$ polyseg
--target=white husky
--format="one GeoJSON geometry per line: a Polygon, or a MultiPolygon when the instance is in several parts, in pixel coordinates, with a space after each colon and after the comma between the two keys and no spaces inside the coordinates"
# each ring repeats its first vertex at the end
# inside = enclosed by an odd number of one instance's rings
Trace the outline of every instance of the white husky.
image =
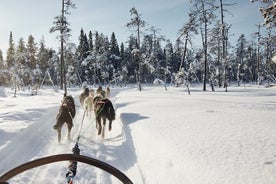
{"type": "Polygon", "coordinates": [[[93,110],[93,103],[94,95],[94,91],[92,88],[89,92],[89,96],[88,96],[84,99],[84,103],[82,104],[84,104],[84,108],[86,111],[87,115],[89,118],[90,119],[92,118],[93,110]]]}

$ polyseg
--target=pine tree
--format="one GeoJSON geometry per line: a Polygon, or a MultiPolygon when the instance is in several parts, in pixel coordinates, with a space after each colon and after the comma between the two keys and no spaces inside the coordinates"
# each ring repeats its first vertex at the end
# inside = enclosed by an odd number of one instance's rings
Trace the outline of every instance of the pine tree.
{"type": "Polygon", "coordinates": [[[30,65],[29,58],[28,58],[26,46],[23,38],[21,37],[20,36],[18,43],[16,51],[15,58],[16,65],[17,67],[22,66],[30,68],[30,65]]]}
{"type": "Polygon", "coordinates": [[[80,60],[82,60],[88,56],[89,54],[88,50],[89,51],[90,50],[88,40],[86,35],[83,30],[84,29],[81,29],[79,39],[78,51],[78,55],[80,60]]]}
{"type": "Polygon", "coordinates": [[[69,38],[71,29],[70,30],[69,25],[70,25],[67,19],[66,15],[70,14],[69,9],[71,8],[75,8],[75,4],[71,1],[73,0],[62,0],[62,6],[61,15],[60,15],[56,17],[55,16],[54,27],[50,28],[50,33],[57,31],[59,31],[60,35],[60,42],[61,46],[60,55],[60,81],[60,87],[62,90],[64,86],[64,90],[65,94],[67,93],[66,78],[66,72],[64,60],[64,44],[68,39],[69,38]]]}
{"type": "Polygon", "coordinates": [[[106,84],[104,83],[108,83],[113,79],[114,75],[114,65],[111,61],[110,47],[110,43],[108,37],[109,36],[104,36],[102,33],[101,35],[103,43],[102,50],[100,57],[99,64],[100,62],[100,68],[101,74],[100,72],[101,83],[106,84]]]}
{"type": "Polygon", "coordinates": [[[251,2],[259,1],[262,2],[263,5],[259,10],[263,16],[264,20],[264,24],[268,26],[269,27],[274,27],[275,29],[276,25],[276,4],[275,0],[251,0],[251,2]]]}
{"type": "Polygon", "coordinates": [[[136,36],[136,49],[140,49],[140,43],[141,29],[146,26],[144,25],[146,24],[144,20],[141,19],[141,13],[140,15],[135,7],[133,7],[132,9],[131,7],[130,13],[132,17],[129,23],[127,23],[127,27],[130,29],[134,29],[137,35],[136,36]]]}
{"type": "Polygon", "coordinates": [[[15,47],[13,39],[13,35],[11,31],[10,33],[9,38],[9,48],[8,48],[6,57],[7,67],[9,68],[13,66],[14,66],[15,62],[14,64],[15,60],[15,47]]]}
{"type": "Polygon", "coordinates": [[[41,40],[40,39],[37,55],[37,62],[39,65],[41,69],[45,76],[45,73],[51,66],[49,62],[51,58],[51,55],[49,49],[46,48],[45,42],[43,36],[41,40]]]}
{"type": "Polygon", "coordinates": [[[88,82],[92,79],[89,79],[93,76],[93,73],[90,72],[94,69],[91,69],[92,66],[90,64],[90,56],[88,55],[92,55],[91,51],[89,54],[89,48],[86,34],[85,34],[83,29],[80,30],[79,40],[79,44],[77,48],[78,59],[77,68],[80,79],[84,82],[84,81],[88,82]],[[90,76],[91,74],[91,77],[90,76]]]}
{"type": "Polygon", "coordinates": [[[37,49],[34,37],[31,35],[29,35],[28,40],[26,47],[29,61],[30,67],[31,69],[35,69],[36,67],[37,62],[36,57],[37,49]]]}
{"type": "Polygon", "coordinates": [[[92,31],[89,31],[88,40],[89,51],[92,52],[93,50],[93,38],[92,31]]]}
{"type": "Polygon", "coordinates": [[[2,50],[0,48],[0,70],[3,70],[4,68],[4,63],[2,50]]]}
{"type": "Polygon", "coordinates": [[[207,53],[208,49],[208,27],[212,22],[213,19],[214,21],[215,16],[214,12],[218,7],[214,4],[215,0],[207,0],[209,1],[203,0],[190,0],[195,3],[194,4],[196,15],[198,19],[200,32],[202,41],[203,55],[204,67],[203,72],[204,70],[203,77],[203,91],[206,91],[206,87],[208,70],[207,65],[208,67],[208,57],[207,53]]]}
{"type": "Polygon", "coordinates": [[[127,48],[125,50],[125,55],[124,59],[123,66],[126,66],[125,67],[124,71],[127,72],[127,77],[126,82],[129,83],[134,83],[135,81],[135,77],[136,71],[138,67],[138,63],[136,62],[135,61],[132,55],[132,51],[135,47],[136,49],[136,38],[132,36],[130,36],[127,42],[128,44],[127,48]]]}
{"type": "Polygon", "coordinates": [[[127,23],[127,27],[131,29],[134,29],[137,35],[136,36],[136,50],[133,50],[132,52],[136,61],[138,64],[138,66],[136,70],[136,79],[138,83],[138,88],[140,92],[142,90],[141,85],[141,80],[140,82],[141,76],[140,77],[141,69],[141,53],[139,49],[140,49],[140,41],[141,29],[146,26],[144,25],[146,24],[144,20],[141,19],[141,13],[140,15],[134,6],[132,9],[131,7],[130,13],[132,17],[129,23],[127,23]]]}
{"type": "Polygon", "coordinates": [[[119,68],[120,74],[118,77],[120,78],[122,83],[126,84],[127,82],[127,75],[128,73],[126,65],[127,62],[126,57],[125,48],[124,43],[121,43],[120,46],[120,64],[119,68]]]}
{"type": "MultiPolygon", "coordinates": [[[[187,69],[187,63],[185,61],[187,53],[188,47],[188,43],[191,43],[191,35],[194,34],[198,34],[198,30],[197,30],[199,25],[198,24],[196,20],[197,12],[195,11],[191,11],[189,14],[189,19],[187,23],[179,30],[180,35],[179,39],[182,39],[180,38],[184,37],[184,43],[183,54],[179,54],[183,56],[182,57],[180,60],[180,65],[178,70],[181,71],[179,70],[183,67],[185,72],[187,69]]],[[[180,40],[176,41],[179,42],[180,40]]]]}
{"type": "Polygon", "coordinates": [[[163,71],[162,71],[164,78],[165,88],[166,90],[166,84],[172,80],[172,75],[171,70],[173,65],[173,61],[174,57],[173,59],[174,54],[173,47],[172,43],[169,41],[168,41],[164,49],[165,58],[164,61],[161,66],[163,71]]]}
{"type": "Polygon", "coordinates": [[[15,56],[15,63],[16,63],[14,67],[14,74],[16,74],[19,80],[23,81],[23,86],[27,86],[31,84],[31,80],[32,76],[31,71],[30,64],[29,60],[25,43],[23,38],[21,37],[20,36],[18,43],[15,56]]]}
{"type": "Polygon", "coordinates": [[[110,43],[110,59],[112,64],[113,64],[115,71],[117,71],[120,65],[119,60],[120,62],[120,52],[116,37],[115,38],[115,34],[113,31],[111,36],[110,43]]]}
{"type": "Polygon", "coordinates": [[[238,39],[237,41],[236,50],[235,48],[236,52],[236,68],[235,66],[237,73],[236,71],[237,76],[235,77],[237,77],[238,85],[240,85],[240,82],[243,77],[243,67],[245,64],[244,62],[245,58],[245,54],[246,50],[245,52],[246,44],[247,44],[246,39],[244,34],[241,34],[238,39]]]}
{"type": "Polygon", "coordinates": [[[276,57],[275,52],[273,48],[275,48],[276,38],[271,34],[276,31],[275,30],[276,24],[276,4],[275,0],[251,0],[251,2],[255,2],[257,1],[261,3],[261,7],[259,9],[264,19],[263,24],[266,27],[268,34],[266,38],[264,38],[266,45],[264,49],[264,53],[261,53],[260,47],[261,43],[260,40],[261,36],[260,35],[260,26],[262,25],[258,25],[258,32],[257,61],[256,71],[254,72],[253,73],[255,79],[259,82],[261,81],[261,74],[265,76],[268,80],[274,80],[275,82],[275,71],[276,66],[274,61],[276,57]],[[266,72],[263,71],[262,64],[265,62],[261,60],[261,54],[265,54],[264,58],[266,64],[265,68],[266,72]]]}
{"type": "MultiPolygon", "coordinates": [[[[172,69],[173,73],[175,73],[179,71],[182,55],[182,50],[183,50],[182,46],[183,42],[179,39],[181,38],[177,38],[174,46],[174,59],[172,65],[172,69]]],[[[183,62],[183,67],[185,71],[188,68],[186,62],[183,62]]]]}

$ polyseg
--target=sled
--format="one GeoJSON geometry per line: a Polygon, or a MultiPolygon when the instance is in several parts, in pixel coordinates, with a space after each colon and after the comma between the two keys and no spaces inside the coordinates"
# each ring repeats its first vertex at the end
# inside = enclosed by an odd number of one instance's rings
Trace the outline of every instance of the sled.
{"type": "Polygon", "coordinates": [[[0,184],[9,184],[7,181],[13,177],[27,170],[44,165],[51,163],[63,161],[76,161],[88,164],[89,165],[94,166],[107,172],[119,179],[123,184],[132,184],[132,182],[126,175],[116,168],[106,163],[96,159],[82,155],[70,154],[57,154],[59,155],[54,155],[34,160],[23,164],[8,171],[2,175],[0,177],[0,184]]]}

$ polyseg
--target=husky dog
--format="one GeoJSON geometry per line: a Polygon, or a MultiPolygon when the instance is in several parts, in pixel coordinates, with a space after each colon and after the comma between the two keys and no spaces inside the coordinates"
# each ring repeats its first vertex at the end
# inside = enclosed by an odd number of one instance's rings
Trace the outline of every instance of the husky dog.
{"type": "Polygon", "coordinates": [[[80,94],[79,98],[81,106],[84,107],[84,100],[88,95],[89,97],[89,88],[84,88],[84,91],[80,94]]]}
{"type": "Polygon", "coordinates": [[[100,85],[96,91],[96,94],[100,94],[102,90],[102,87],[100,85]]]}
{"type": "Polygon", "coordinates": [[[105,129],[106,119],[109,121],[109,131],[111,131],[112,127],[112,121],[115,120],[115,111],[111,101],[109,99],[103,98],[100,94],[96,94],[93,101],[94,107],[94,111],[96,118],[96,126],[98,130],[98,135],[102,134],[102,138],[104,138],[105,129]],[[103,125],[102,127],[101,121],[103,121],[103,125]]]}
{"type": "Polygon", "coordinates": [[[87,113],[87,115],[89,118],[90,119],[91,119],[93,110],[93,103],[94,95],[94,91],[95,90],[91,89],[89,91],[89,96],[87,96],[84,100],[84,107],[87,113]]]}
{"type": "Polygon", "coordinates": [[[99,88],[96,90],[96,94],[99,94],[103,97],[101,98],[105,98],[105,92],[100,85],[99,88]]]}
{"type": "Polygon", "coordinates": [[[60,142],[61,138],[61,130],[64,123],[68,124],[67,125],[68,131],[68,139],[70,139],[70,136],[71,130],[73,126],[73,119],[75,116],[76,112],[74,100],[72,96],[67,96],[65,95],[63,99],[62,103],[59,109],[59,111],[56,117],[56,123],[53,128],[57,130],[58,132],[58,142],[60,142]]]}
{"type": "Polygon", "coordinates": [[[110,96],[110,88],[108,87],[107,86],[106,90],[103,90],[101,86],[96,90],[96,94],[101,94],[103,98],[108,98],[109,100],[110,96]]]}
{"type": "Polygon", "coordinates": [[[110,99],[110,89],[111,88],[107,87],[105,93],[105,98],[110,99]]]}

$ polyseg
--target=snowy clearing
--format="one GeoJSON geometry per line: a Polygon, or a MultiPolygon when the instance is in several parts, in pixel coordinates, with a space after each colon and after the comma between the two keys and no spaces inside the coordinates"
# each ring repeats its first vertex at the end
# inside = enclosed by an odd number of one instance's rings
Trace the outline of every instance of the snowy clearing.
{"type": "MultiPolygon", "coordinates": [[[[231,86],[226,94],[222,88],[214,92],[209,91],[203,92],[201,86],[191,87],[191,95],[188,94],[185,88],[168,87],[166,92],[163,87],[144,86],[141,92],[132,87],[116,88],[111,88],[111,100],[116,110],[116,119],[113,123],[113,128],[111,132],[107,131],[105,140],[97,135],[94,119],[84,118],[82,130],[80,128],[84,111],[79,105],[78,95],[82,92],[78,89],[69,89],[70,94],[74,96],[77,107],[77,111],[72,132],[73,138],[72,142],[67,140],[67,130],[64,125],[62,136],[62,144],[57,143],[57,133],[53,128],[57,112],[63,95],[62,92],[55,93],[53,89],[49,88],[39,90],[38,95],[31,96],[29,91],[24,92],[20,91],[15,99],[11,90],[0,86],[0,158],[0,175],[23,163],[39,158],[56,154],[70,153],[79,132],[81,136],[79,143],[81,154],[101,160],[117,168],[127,175],[136,184],[144,183],[149,184],[182,183],[205,184],[258,184],[262,183],[273,184],[276,180],[276,91],[276,87],[266,88],[260,86],[248,85],[244,87],[231,86]]],[[[11,183],[61,183],[65,183],[68,162],[60,162],[39,167],[20,174],[9,181],[11,183]]],[[[85,164],[79,163],[77,173],[74,179],[74,183],[86,184],[91,183],[120,183],[118,179],[103,171],[85,164]]]]}

